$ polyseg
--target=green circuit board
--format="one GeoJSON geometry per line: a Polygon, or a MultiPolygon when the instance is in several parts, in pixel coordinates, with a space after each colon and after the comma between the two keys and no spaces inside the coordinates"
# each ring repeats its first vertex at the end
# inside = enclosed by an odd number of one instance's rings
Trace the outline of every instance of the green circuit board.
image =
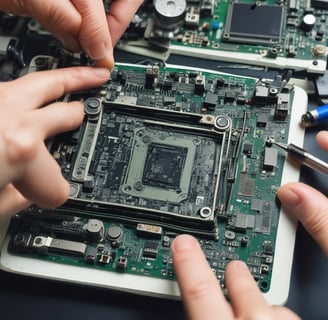
{"type": "Polygon", "coordinates": [[[70,184],[70,199],[61,207],[49,210],[33,206],[16,215],[11,221],[9,249],[10,253],[58,263],[74,265],[84,268],[103,270],[175,280],[170,249],[171,242],[178,234],[189,233],[197,238],[213,271],[224,287],[224,271],[230,261],[236,259],[245,261],[262,291],[267,292],[270,287],[280,209],[275,194],[281,182],[285,156],[270,145],[269,140],[286,143],[288,139],[291,107],[294,95],[293,87],[286,84],[279,76],[273,80],[258,79],[229,75],[206,70],[159,65],[144,66],[116,64],[108,82],[99,88],[67,95],[64,100],[84,100],[86,115],[82,126],[75,131],[56,136],[48,142],[49,150],[60,166],[63,174],[70,184]]]}
{"type": "Polygon", "coordinates": [[[148,51],[142,50],[143,54],[158,52],[188,55],[223,61],[295,70],[302,70],[312,73],[324,73],[326,64],[326,50],[328,5],[326,1],[314,0],[310,1],[306,0],[269,0],[263,1],[241,0],[237,1],[225,0],[176,0],[172,1],[162,0],[149,1],[142,5],[119,43],[120,48],[128,50],[140,47],[149,49],[148,51]]]}

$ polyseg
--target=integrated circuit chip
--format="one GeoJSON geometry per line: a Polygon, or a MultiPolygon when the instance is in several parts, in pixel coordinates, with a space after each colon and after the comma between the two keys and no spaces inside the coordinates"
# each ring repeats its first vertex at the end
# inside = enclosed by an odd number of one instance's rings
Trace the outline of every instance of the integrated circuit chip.
{"type": "Polygon", "coordinates": [[[263,166],[263,170],[272,171],[277,167],[278,150],[277,152],[277,150],[273,148],[265,147],[264,152],[263,166]]]}
{"type": "Polygon", "coordinates": [[[142,182],[146,185],[157,187],[180,189],[180,181],[186,158],[188,150],[187,148],[167,145],[155,144],[150,144],[148,148],[147,153],[144,169],[142,180],[142,182]]]}
{"type": "Polygon", "coordinates": [[[247,3],[241,3],[235,2],[230,5],[228,10],[226,28],[225,26],[223,41],[236,42],[254,44],[269,44],[274,42],[278,42],[281,38],[284,7],[282,6],[262,5],[247,3]]]}

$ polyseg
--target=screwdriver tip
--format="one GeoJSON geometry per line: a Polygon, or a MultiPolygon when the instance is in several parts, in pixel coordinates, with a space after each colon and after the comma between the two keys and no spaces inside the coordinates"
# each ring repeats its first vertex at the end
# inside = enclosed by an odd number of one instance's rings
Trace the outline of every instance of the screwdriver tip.
{"type": "Polygon", "coordinates": [[[286,144],[277,142],[275,141],[273,141],[273,145],[274,144],[279,147],[285,150],[288,150],[288,146],[286,144]]]}

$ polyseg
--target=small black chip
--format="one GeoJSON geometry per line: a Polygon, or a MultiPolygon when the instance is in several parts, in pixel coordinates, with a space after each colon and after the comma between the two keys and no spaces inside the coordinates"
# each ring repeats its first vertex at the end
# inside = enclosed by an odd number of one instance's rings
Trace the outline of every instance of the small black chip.
{"type": "Polygon", "coordinates": [[[158,243],[156,242],[150,241],[146,241],[144,246],[143,253],[143,257],[148,258],[156,259],[158,252],[158,243]]]}
{"type": "Polygon", "coordinates": [[[203,106],[208,109],[213,110],[215,110],[217,104],[218,96],[218,95],[213,93],[209,91],[208,91],[205,96],[203,106]]]}
{"type": "Polygon", "coordinates": [[[180,189],[180,181],[185,163],[186,158],[188,150],[188,148],[185,148],[176,146],[156,144],[150,144],[148,148],[143,174],[142,181],[144,185],[163,188],[167,188],[180,189]]]}
{"type": "Polygon", "coordinates": [[[243,148],[243,153],[247,155],[251,155],[252,154],[253,144],[251,143],[245,142],[243,148]]]}

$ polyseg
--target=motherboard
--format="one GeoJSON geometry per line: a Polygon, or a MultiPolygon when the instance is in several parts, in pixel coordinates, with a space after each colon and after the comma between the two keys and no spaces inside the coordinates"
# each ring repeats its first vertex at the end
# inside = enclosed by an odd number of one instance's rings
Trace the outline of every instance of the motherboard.
{"type": "Polygon", "coordinates": [[[142,5],[118,44],[121,49],[146,55],[157,57],[164,60],[168,58],[170,54],[187,55],[197,58],[205,57],[214,60],[236,63],[302,71],[312,74],[324,74],[326,67],[326,60],[327,52],[326,48],[327,32],[328,2],[319,0],[267,0],[261,1],[241,0],[146,0],[142,5]]]}
{"type": "MultiPolygon", "coordinates": [[[[295,89],[278,75],[275,79],[259,79],[230,75],[213,71],[160,64],[143,66],[117,63],[112,71],[109,81],[99,88],[69,94],[63,97],[64,101],[77,100],[84,101],[85,121],[77,130],[56,136],[46,141],[49,151],[57,162],[70,185],[70,197],[64,205],[56,209],[48,209],[32,206],[13,217],[9,230],[8,250],[10,254],[43,260],[48,262],[104,271],[171,280],[175,279],[170,248],[171,243],[178,234],[189,233],[198,239],[210,266],[224,289],[224,271],[230,261],[240,259],[246,262],[263,293],[269,291],[276,248],[277,229],[280,217],[280,206],[276,198],[276,191],[282,182],[285,155],[270,145],[272,140],[284,143],[288,141],[292,105],[295,89]]],[[[52,57],[38,56],[31,61],[30,71],[62,65],[52,57]]]]}

